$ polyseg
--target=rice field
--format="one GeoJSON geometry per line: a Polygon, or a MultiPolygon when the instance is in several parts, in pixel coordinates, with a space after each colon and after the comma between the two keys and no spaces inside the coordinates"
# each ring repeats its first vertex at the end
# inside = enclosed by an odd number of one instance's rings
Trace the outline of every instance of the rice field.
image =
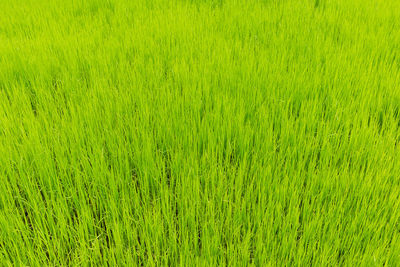
{"type": "Polygon", "coordinates": [[[0,0],[0,266],[400,266],[400,0],[361,0],[134,0],[0,0]]]}

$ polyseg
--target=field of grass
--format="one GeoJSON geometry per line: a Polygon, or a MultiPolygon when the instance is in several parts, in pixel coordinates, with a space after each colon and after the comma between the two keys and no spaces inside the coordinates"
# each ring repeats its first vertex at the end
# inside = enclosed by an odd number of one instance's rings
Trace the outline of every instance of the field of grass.
{"type": "Polygon", "coordinates": [[[0,0],[0,266],[136,266],[311,266],[398,266],[400,262],[400,0],[135,0],[0,0]]]}

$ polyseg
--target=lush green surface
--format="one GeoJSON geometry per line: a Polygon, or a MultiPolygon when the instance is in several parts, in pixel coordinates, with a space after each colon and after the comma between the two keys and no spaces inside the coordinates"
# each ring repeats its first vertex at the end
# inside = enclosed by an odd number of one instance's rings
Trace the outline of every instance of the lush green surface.
{"type": "Polygon", "coordinates": [[[146,265],[218,265],[243,266],[250,263],[256,265],[363,265],[368,266],[397,265],[400,261],[400,1],[394,0],[284,0],[177,0],[173,1],[61,0],[0,0],[0,263],[19,266],[111,264],[146,265]]]}

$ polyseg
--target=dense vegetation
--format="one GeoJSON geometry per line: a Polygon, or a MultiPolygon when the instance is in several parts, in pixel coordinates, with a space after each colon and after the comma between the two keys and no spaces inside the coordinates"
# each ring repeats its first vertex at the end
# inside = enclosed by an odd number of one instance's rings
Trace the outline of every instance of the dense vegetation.
{"type": "Polygon", "coordinates": [[[5,265],[23,266],[96,265],[224,265],[228,266],[325,265],[371,266],[398,265],[400,260],[400,0],[346,0],[172,0],[133,1],[105,0],[0,0],[0,262],[5,265]]]}

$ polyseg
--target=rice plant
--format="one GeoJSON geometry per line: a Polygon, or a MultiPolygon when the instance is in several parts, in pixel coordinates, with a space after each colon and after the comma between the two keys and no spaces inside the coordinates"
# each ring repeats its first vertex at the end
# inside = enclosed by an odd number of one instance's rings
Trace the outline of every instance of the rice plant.
{"type": "Polygon", "coordinates": [[[0,0],[0,262],[2,266],[348,266],[398,266],[400,262],[400,1],[356,0],[134,0],[0,0]]]}

